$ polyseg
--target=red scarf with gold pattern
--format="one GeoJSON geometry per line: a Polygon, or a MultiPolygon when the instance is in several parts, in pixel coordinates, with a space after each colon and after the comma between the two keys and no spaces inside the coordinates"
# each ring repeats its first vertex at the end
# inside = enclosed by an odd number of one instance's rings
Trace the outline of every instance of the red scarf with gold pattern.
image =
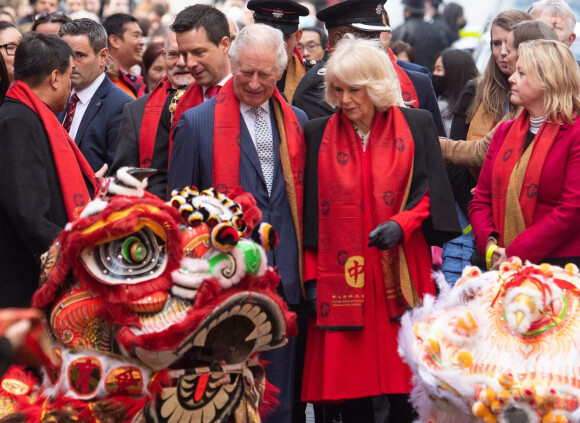
{"type": "Polygon", "coordinates": [[[339,110],[328,120],[319,151],[318,165],[319,229],[317,281],[318,309],[317,325],[322,328],[359,329],[363,327],[364,289],[365,283],[371,283],[377,272],[382,275],[382,280],[375,281],[383,284],[390,316],[400,316],[406,307],[401,293],[399,247],[384,251],[368,247],[368,233],[365,228],[372,228],[403,210],[407,201],[413,169],[415,147],[411,132],[399,107],[392,106],[385,112],[377,112],[374,116],[365,152],[360,138],[351,121],[339,110]]]}
{"type": "Polygon", "coordinates": [[[524,153],[524,148],[529,128],[529,113],[525,109],[514,122],[505,137],[496,157],[492,172],[492,207],[495,226],[499,234],[499,245],[506,248],[520,232],[531,225],[538,196],[538,189],[544,163],[557,135],[561,125],[546,120],[536,135],[532,143],[524,153]]]}

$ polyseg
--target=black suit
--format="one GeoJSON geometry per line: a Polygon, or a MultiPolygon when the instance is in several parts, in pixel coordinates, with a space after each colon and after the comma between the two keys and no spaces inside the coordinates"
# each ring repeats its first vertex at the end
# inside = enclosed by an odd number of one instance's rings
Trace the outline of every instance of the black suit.
{"type": "Polygon", "coordinates": [[[7,97],[0,108],[0,130],[2,142],[2,153],[0,159],[0,307],[29,307],[33,293],[37,289],[40,270],[40,255],[46,251],[68,221],[58,176],[48,136],[38,115],[20,101],[7,97]]]}
{"type": "MultiPolygon", "coordinates": [[[[139,139],[146,103],[149,98],[150,94],[131,102],[126,104],[123,109],[123,114],[118,137],[117,148],[114,159],[109,171],[109,175],[114,175],[119,168],[125,166],[136,167],[140,167],[139,152],[139,139]]],[[[169,144],[170,116],[168,108],[170,102],[173,96],[169,94],[164,105],[157,130],[151,166],[151,168],[157,169],[157,173],[149,178],[148,183],[148,191],[164,200],[166,196],[168,162],[169,144]]]]}

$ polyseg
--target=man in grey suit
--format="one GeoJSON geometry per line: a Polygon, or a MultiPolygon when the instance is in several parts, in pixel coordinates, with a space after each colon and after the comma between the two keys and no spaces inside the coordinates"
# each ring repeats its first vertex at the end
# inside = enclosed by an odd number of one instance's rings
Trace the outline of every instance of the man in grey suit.
{"type": "MultiPolygon", "coordinates": [[[[268,264],[276,267],[281,276],[281,284],[277,289],[293,310],[297,310],[302,302],[301,269],[302,256],[301,241],[302,192],[305,149],[302,127],[307,118],[304,112],[287,104],[276,88],[276,83],[284,71],[287,61],[282,32],[260,23],[244,27],[238,34],[229,51],[234,76],[223,87],[217,96],[183,113],[175,131],[169,171],[168,190],[195,184],[200,190],[214,185],[221,192],[230,192],[236,184],[254,196],[266,222],[270,222],[278,232],[280,243],[274,250],[268,252],[268,264]]],[[[286,347],[261,355],[270,363],[266,368],[267,379],[280,389],[279,406],[267,421],[292,422],[293,380],[296,340],[293,336],[286,347]]]]}
{"type": "Polygon", "coordinates": [[[130,96],[114,85],[104,72],[108,54],[106,33],[102,25],[90,19],[84,18],[63,25],[60,29],[59,36],[70,45],[75,53],[71,78],[73,89],[65,110],[59,114],[58,118],[82,152],[94,171],[99,170],[104,164],[111,165],[115,154],[117,137],[121,121],[122,111],[124,104],[132,100],[130,96]]]}

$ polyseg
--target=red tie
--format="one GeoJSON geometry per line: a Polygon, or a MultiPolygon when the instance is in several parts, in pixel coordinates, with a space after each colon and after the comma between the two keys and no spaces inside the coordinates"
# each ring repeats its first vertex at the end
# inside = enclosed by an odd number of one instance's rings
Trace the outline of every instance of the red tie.
{"type": "Polygon", "coordinates": [[[79,98],[75,92],[71,97],[70,101],[67,108],[67,111],[65,119],[63,123],[63,126],[68,133],[72,124],[76,108],[76,105],[79,100],[79,98]]]}
{"type": "Polygon", "coordinates": [[[207,98],[210,99],[216,95],[217,95],[221,88],[221,86],[211,86],[213,87],[209,87],[206,91],[207,98]]]}

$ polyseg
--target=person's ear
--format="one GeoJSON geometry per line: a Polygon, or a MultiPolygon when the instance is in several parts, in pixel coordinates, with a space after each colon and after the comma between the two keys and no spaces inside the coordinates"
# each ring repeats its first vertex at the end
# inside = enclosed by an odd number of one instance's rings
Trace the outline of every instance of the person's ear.
{"type": "Polygon", "coordinates": [[[219,48],[220,46],[226,53],[229,51],[230,45],[231,44],[230,41],[229,37],[225,36],[220,40],[219,44],[219,48]]]}
{"type": "Polygon", "coordinates": [[[295,35],[296,45],[299,42],[303,34],[303,30],[299,28],[296,32],[295,35]]]}
{"type": "Polygon", "coordinates": [[[117,49],[119,48],[122,40],[121,39],[121,38],[114,34],[110,34],[108,38],[108,43],[112,48],[117,49]]]}
{"type": "Polygon", "coordinates": [[[98,58],[100,66],[105,67],[107,63],[109,53],[108,48],[104,48],[99,52],[98,53],[98,58]]]}
{"type": "Polygon", "coordinates": [[[342,38],[345,34],[345,31],[341,30],[337,30],[333,35],[333,45],[336,45],[342,38]]]}
{"type": "Polygon", "coordinates": [[[58,90],[62,81],[63,74],[59,71],[55,69],[51,73],[49,77],[50,85],[53,90],[58,90]]]}

